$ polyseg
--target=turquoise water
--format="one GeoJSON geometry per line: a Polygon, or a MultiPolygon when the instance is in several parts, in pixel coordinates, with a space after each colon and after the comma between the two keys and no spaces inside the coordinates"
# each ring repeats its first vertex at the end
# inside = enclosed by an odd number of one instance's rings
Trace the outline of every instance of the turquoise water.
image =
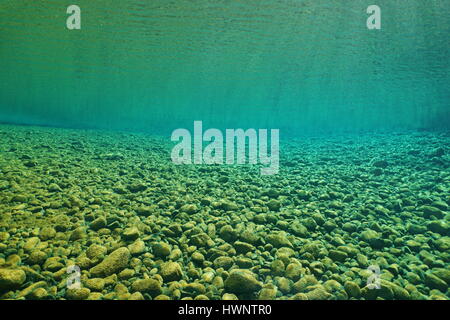
{"type": "Polygon", "coordinates": [[[113,4],[109,1],[76,1],[82,11],[82,30],[66,30],[66,4],[55,0],[37,2],[30,0],[19,1],[2,0],[0,4],[0,120],[5,122],[142,131],[166,134],[179,127],[192,127],[193,120],[203,120],[207,127],[232,128],[280,128],[285,135],[292,133],[381,130],[449,127],[449,47],[450,16],[445,0],[421,1],[378,1],[382,14],[382,30],[367,30],[366,25],[366,9],[374,1],[360,0],[348,2],[330,0],[238,1],[121,1],[113,4]]]}
{"type": "MultiPolygon", "coordinates": [[[[450,41],[450,13],[447,0],[376,0],[381,9],[381,30],[367,30],[369,0],[165,0],[75,1],[81,7],[81,30],[67,30],[67,1],[0,0],[0,299],[151,300],[234,300],[238,299],[283,300],[448,300],[450,296],[450,41]],[[194,121],[201,121],[204,130],[218,128],[210,146],[226,139],[225,129],[271,129],[269,158],[262,132],[249,130],[248,153],[258,158],[253,164],[234,161],[234,140],[202,154],[201,136],[193,132],[194,121]],[[194,161],[176,162],[174,142],[167,135],[181,127],[189,130],[178,146],[192,137],[194,161]],[[227,155],[226,162],[207,163],[213,155],[227,155]]],[[[235,144],[247,151],[245,136],[235,144]]],[[[182,156],[192,153],[188,142],[182,156]]]]}

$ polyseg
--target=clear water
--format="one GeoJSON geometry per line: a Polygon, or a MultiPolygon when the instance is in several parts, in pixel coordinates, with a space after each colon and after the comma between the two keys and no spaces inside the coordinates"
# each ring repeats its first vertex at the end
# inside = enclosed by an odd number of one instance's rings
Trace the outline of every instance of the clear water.
{"type": "Polygon", "coordinates": [[[106,1],[77,1],[82,11],[82,30],[70,31],[65,28],[66,4],[59,1],[19,1],[2,0],[0,4],[0,121],[76,127],[89,127],[170,133],[174,128],[192,126],[192,120],[204,120],[206,127],[268,127],[284,129],[283,133],[355,131],[449,127],[449,48],[450,14],[445,0],[421,1],[377,1],[382,10],[382,29],[377,31],[366,29],[366,8],[373,2],[366,0],[346,2],[331,0],[310,1],[296,0],[272,1],[184,1],[106,1]]]}
{"type": "Polygon", "coordinates": [[[368,30],[366,9],[374,0],[115,0],[76,0],[81,9],[81,30],[66,30],[66,0],[0,0],[0,299],[184,299],[443,299],[450,298],[450,41],[450,13],[448,0],[376,0],[382,11],[382,30],[368,30]],[[175,165],[170,158],[174,145],[167,136],[178,127],[192,130],[194,120],[202,120],[204,128],[280,129],[280,161],[278,174],[260,175],[261,165],[175,165]],[[74,265],[81,271],[80,289],[71,288],[65,281],[74,265]],[[373,289],[374,280],[382,290],[373,289]]]}

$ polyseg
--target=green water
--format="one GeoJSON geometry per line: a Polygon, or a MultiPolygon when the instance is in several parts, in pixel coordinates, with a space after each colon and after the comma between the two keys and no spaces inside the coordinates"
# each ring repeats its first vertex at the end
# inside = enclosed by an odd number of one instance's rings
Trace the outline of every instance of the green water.
{"type": "MultiPolygon", "coordinates": [[[[376,0],[381,9],[381,30],[367,30],[369,0],[147,0],[76,0],[81,9],[81,30],[67,30],[67,1],[0,0],[0,299],[151,300],[207,299],[314,300],[449,300],[450,294],[450,158],[449,49],[450,13],[447,0],[376,0]],[[226,142],[227,162],[211,164],[202,149],[201,135],[192,132],[194,121],[201,121],[203,129],[220,128],[213,142],[222,141],[227,129],[279,129],[280,140],[270,135],[270,164],[264,162],[266,152],[261,132],[248,140],[249,154],[259,148],[258,161],[250,164],[236,161],[226,142]],[[167,135],[179,128],[187,128],[192,135],[194,161],[176,162],[173,156],[174,144],[167,135]],[[204,160],[196,162],[197,149],[204,160]],[[75,288],[69,280],[79,279],[75,288]]],[[[213,155],[226,153],[218,147],[213,155]]]]}
{"type": "Polygon", "coordinates": [[[374,1],[358,0],[347,2],[331,0],[309,1],[298,0],[230,1],[201,0],[197,1],[76,1],[81,8],[82,28],[70,31],[66,29],[66,3],[62,1],[2,0],[0,4],[0,121],[73,127],[89,127],[170,133],[174,128],[192,126],[193,120],[203,120],[207,127],[237,128],[242,127],[269,127],[282,129],[285,135],[290,133],[404,129],[449,127],[449,45],[450,17],[446,0],[420,1],[378,1],[382,14],[382,30],[368,30],[366,26],[366,9],[374,1]]]}

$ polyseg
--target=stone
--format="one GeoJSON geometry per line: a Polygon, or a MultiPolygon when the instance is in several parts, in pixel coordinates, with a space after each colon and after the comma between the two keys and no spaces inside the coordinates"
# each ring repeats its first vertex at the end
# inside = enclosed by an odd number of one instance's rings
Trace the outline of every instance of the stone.
{"type": "Polygon", "coordinates": [[[450,269],[440,268],[436,268],[438,269],[433,269],[432,274],[437,277],[444,281],[448,284],[450,284],[450,269]]]}
{"type": "Polygon", "coordinates": [[[128,248],[130,252],[131,255],[136,256],[141,254],[145,252],[145,245],[144,241],[140,240],[136,240],[136,241],[129,245],[128,248]]]}
{"type": "Polygon", "coordinates": [[[29,261],[31,265],[38,264],[36,265],[41,265],[45,262],[47,258],[47,254],[45,252],[38,250],[32,252],[31,253],[28,258],[28,262],[29,261]]]}
{"type": "Polygon", "coordinates": [[[182,288],[189,293],[199,295],[197,294],[202,294],[206,292],[206,289],[204,285],[198,282],[195,282],[187,284],[182,288]]]}
{"type": "Polygon", "coordinates": [[[183,273],[180,265],[176,262],[166,262],[161,265],[161,266],[160,274],[164,281],[168,282],[181,280],[183,276],[183,273]]]}
{"type": "Polygon", "coordinates": [[[56,235],[56,230],[52,227],[45,227],[40,230],[39,238],[43,241],[46,241],[51,239],[55,237],[56,235]]]}
{"type": "Polygon", "coordinates": [[[139,238],[140,234],[139,229],[136,227],[131,227],[125,229],[122,234],[122,238],[127,241],[133,241],[139,238]]]}
{"type": "Polygon", "coordinates": [[[230,272],[230,274],[224,283],[226,291],[237,294],[244,293],[250,293],[258,291],[262,288],[261,283],[257,280],[255,276],[251,271],[243,269],[235,269],[230,272]]]}
{"type": "Polygon", "coordinates": [[[78,227],[72,232],[69,238],[69,240],[74,241],[83,239],[86,235],[86,233],[84,227],[78,227]]]}
{"type": "Polygon", "coordinates": [[[361,296],[361,290],[359,286],[356,282],[350,281],[348,281],[344,283],[345,292],[346,291],[348,295],[348,296],[354,298],[359,299],[361,296]]]}
{"type": "Polygon", "coordinates": [[[258,300],[274,300],[276,297],[277,293],[277,289],[275,286],[271,285],[270,287],[265,287],[261,289],[259,293],[258,300]]]}
{"type": "Polygon", "coordinates": [[[90,294],[90,290],[87,288],[78,288],[80,289],[73,288],[69,288],[71,289],[67,289],[65,296],[67,299],[72,300],[84,300],[88,298],[90,294]]]}
{"type": "Polygon", "coordinates": [[[329,299],[332,295],[326,291],[323,287],[318,287],[306,293],[305,294],[309,301],[310,300],[325,300],[329,299]]]}
{"type": "Polygon", "coordinates": [[[308,228],[299,222],[297,221],[293,223],[292,223],[290,227],[291,233],[299,237],[304,238],[308,237],[309,233],[308,228]]]}
{"type": "Polygon", "coordinates": [[[191,255],[192,262],[193,261],[197,263],[203,263],[205,260],[205,258],[203,254],[197,251],[195,252],[191,255]]]}
{"type": "Polygon", "coordinates": [[[217,258],[216,258],[213,263],[216,268],[222,268],[226,270],[230,268],[234,263],[233,259],[231,257],[225,256],[221,256],[217,258]]]}
{"type": "Polygon", "coordinates": [[[48,296],[49,295],[46,289],[41,287],[39,288],[38,288],[32,292],[31,293],[29,296],[31,299],[35,300],[39,300],[46,299],[48,296]]]}
{"type": "Polygon", "coordinates": [[[28,239],[27,240],[24,245],[23,248],[26,252],[30,252],[30,251],[34,250],[35,247],[40,243],[40,239],[37,237],[32,237],[28,239]]]}
{"type": "Polygon", "coordinates": [[[269,210],[274,211],[279,211],[281,207],[281,203],[278,201],[274,199],[271,199],[267,204],[267,208],[268,206],[269,210]]]}
{"type": "Polygon", "coordinates": [[[240,254],[245,254],[249,252],[253,252],[255,249],[256,248],[252,245],[248,243],[240,241],[236,241],[233,245],[236,250],[237,253],[240,254]]]}
{"type": "Polygon", "coordinates": [[[130,258],[130,253],[127,247],[122,247],[117,249],[107,256],[102,262],[90,269],[91,276],[100,277],[104,277],[109,276],[115,273],[119,272],[127,266],[130,258]]]}
{"type": "Polygon", "coordinates": [[[429,288],[433,289],[437,289],[444,293],[447,291],[448,287],[447,283],[443,280],[436,276],[435,274],[431,273],[426,273],[425,275],[424,282],[429,288]]]}
{"type": "Polygon", "coordinates": [[[2,291],[13,290],[17,289],[24,283],[26,279],[26,275],[24,271],[20,269],[14,269],[0,268],[0,292],[2,291]]]}
{"type": "Polygon", "coordinates": [[[84,284],[85,284],[86,287],[93,291],[102,291],[105,285],[105,283],[104,279],[100,278],[94,278],[92,279],[87,279],[84,284]]]}
{"type": "Polygon", "coordinates": [[[234,294],[230,293],[226,293],[222,296],[222,300],[239,300],[237,296],[234,294]]]}
{"type": "Polygon", "coordinates": [[[184,204],[180,209],[180,211],[189,214],[193,214],[197,212],[198,211],[198,207],[194,204],[184,204]]]}
{"type": "Polygon", "coordinates": [[[381,239],[381,234],[373,230],[368,229],[368,230],[363,231],[361,234],[361,239],[365,242],[367,243],[374,248],[381,248],[384,246],[384,242],[382,238],[381,239]]]}
{"type": "Polygon", "coordinates": [[[159,281],[155,279],[151,279],[150,278],[146,279],[140,279],[133,282],[131,286],[133,292],[147,293],[151,295],[152,297],[157,296],[162,293],[161,285],[159,281]]]}
{"type": "Polygon", "coordinates": [[[230,242],[234,241],[238,238],[238,234],[230,225],[226,225],[222,227],[219,232],[219,236],[224,240],[228,242],[230,242]]]}
{"type": "Polygon", "coordinates": [[[107,222],[105,217],[98,217],[93,221],[91,222],[90,227],[92,230],[96,231],[100,229],[105,228],[107,226],[107,222]]]}
{"type": "Polygon", "coordinates": [[[165,257],[170,255],[171,251],[171,246],[167,243],[163,242],[160,242],[153,244],[152,248],[153,250],[153,254],[158,257],[165,257]]]}
{"type": "Polygon", "coordinates": [[[102,259],[107,252],[107,251],[106,247],[97,244],[93,244],[89,246],[90,247],[86,250],[86,254],[89,259],[94,259],[92,260],[98,259],[102,259]]]}
{"type": "Polygon", "coordinates": [[[424,205],[426,206],[421,206],[418,210],[422,212],[426,218],[429,218],[434,217],[440,219],[442,219],[444,216],[444,212],[437,208],[432,206],[424,205]]]}
{"type": "Polygon", "coordinates": [[[444,221],[436,220],[435,221],[431,221],[427,226],[428,230],[432,231],[433,232],[438,233],[442,235],[448,235],[450,230],[449,224],[444,221]]]}
{"type": "Polygon", "coordinates": [[[145,300],[145,299],[141,293],[139,292],[135,292],[131,294],[129,298],[129,300],[145,300]]]}
{"type": "Polygon", "coordinates": [[[301,278],[301,279],[294,283],[293,288],[296,293],[304,292],[306,291],[308,287],[317,285],[318,284],[318,280],[316,279],[314,275],[305,275],[305,276],[301,278]]]}
{"type": "Polygon", "coordinates": [[[277,248],[284,247],[293,247],[291,242],[287,239],[286,234],[283,232],[276,232],[278,233],[270,234],[268,235],[266,239],[268,243],[272,244],[273,246],[277,248]]]}
{"type": "Polygon", "coordinates": [[[330,250],[329,253],[329,257],[334,261],[340,262],[344,262],[347,258],[348,257],[347,253],[342,251],[336,250],[330,250]]]}

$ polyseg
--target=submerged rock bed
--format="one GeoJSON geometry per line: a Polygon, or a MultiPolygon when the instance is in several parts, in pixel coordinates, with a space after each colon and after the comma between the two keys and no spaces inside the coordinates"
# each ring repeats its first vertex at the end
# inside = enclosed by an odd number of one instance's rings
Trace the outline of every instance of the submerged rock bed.
{"type": "Polygon", "coordinates": [[[427,132],[331,137],[306,137],[302,139],[281,141],[280,175],[260,176],[257,166],[176,166],[170,162],[171,143],[168,138],[135,134],[2,125],[0,131],[0,299],[445,299],[449,299],[450,267],[449,207],[450,203],[449,134],[427,132]],[[81,269],[81,288],[67,288],[67,267],[75,265],[81,269]],[[379,289],[371,289],[371,283],[377,267],[380,273],[379,289]]]}

